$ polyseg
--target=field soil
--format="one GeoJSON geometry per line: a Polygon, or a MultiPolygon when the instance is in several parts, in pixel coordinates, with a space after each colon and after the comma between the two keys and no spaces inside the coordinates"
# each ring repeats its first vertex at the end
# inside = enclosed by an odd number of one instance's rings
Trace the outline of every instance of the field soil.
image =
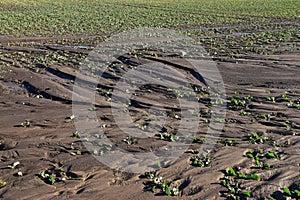
{"type": "MultiPolygon", "coordinates": [[[[149,180],[139,174],[129,173],[115,170],[99,162],[86,148],[80,138],[72,136],[76,131],[72,114],[72,92],[78,66],[70,64],[38,64],[32,69],[20,60],[16,65],[13,60],[3,58],[2,62],[11,63],[10,67],[2,66],[0,86],[0,117],[1,121],[0,132],[0,179],[8,184],[0,189],[1,199],[107,199],[178,199],[158,192],[154,194],[148,190],[149,180]],[[58,174],[56,182],[51,184],[41,178],[40,172],[48,170],[58,174]],[[7,167],[17,161],[21,162],[14,170],[7,167]],[[66,174],[67,180],[61,181],[60,174],[66,174]],[[59,168],[65,172],[58,173],[59,168]],[[22,171],[22,176],[17,175],[22,171]]],[[[299,109],[287,106],[288,102],[283,99],[282,94],[286,93],[292,102],[300,99],[300,61],[299,50],[276,55],[244,54],[236,54],[235,57],[219,56],[214,59],[223,78],[226,91],[228,107],[223,131],[214,148],[208,155],[214,159],[208,167],[196,167],[191,165],[190,158],[195,155],[191,151],[187,151],[171,165],[160,169],[156,172],[165,179],[173,181],[172,185],[180,188],[180,199],[225,199],[227,189],[220,184],[220,178],[224,177],[229,166],[240,167],[243,173],[257,173],[261,180],[240,180],[241,186],[252,192],[252,199],[266,199],[271,196],[277,199],[285,199],[282,193],[283,187],[300,186],[300,122],[299,109]],[[267,152],[274,151],[281,158],[267,160],[271,165],[270,169],[255,168],[255,162],[245,156],[247,151],[261,149],[267,152]],[[246,97],[251,94],[254,99],[244,108],[230,109],[231,98],[235,96],[246,97]],[[260,145],[249,142],[249,137],[254,131],[269,139],[260,145]],[[237,141],[237,145],[225,145],[227,137],[237,141]],[[275,97],[276,102],[268,101],[266,97],[275,97]],[[259,117],[264,114],[270,118],[259,117]],[[244,117],[241,112],[247,113],[244,117]]],[[[100,89],[96,95],[95,108],[100,126],[105,124],[105,132],[117,146],[133,152],[148,152],[168,143],[155,136],[149,139],[137,139],[136,143],[130,145],[122,140],[127,136],[115,125],[107,93],[117,81],[117,73],[108,72],[108,76],[102,77],[98,84],[100,89]]],[[[73,45],[72,43],[63,46],[55,45],[60,38],[27,38],[17,39],[1,37],[0,41],[2,46],[0,52],[21,52],[42,55],[47,51],[86,55],[92,50],[84,47],[86,43],[73,45]],[[16,45],[8,45],[9,42],[17,42],[16,45]]],[[[147,121],[147,114],[152,105],[164,104],[166,110],[180,115],[180,111],[167,106],[177,101],[169,91],[158,86],[143,89],[133,100],[128,109],[136,125],[147,121]],[[154,92],[144,95],[149,88],[154,92]]],[[[157,58],[150,55],[139,59],[143,63],[159,62],[166,63],[181,73],[194,84],[205,87],[203,83],[193,77],[190,66],[167,56],[157,58]]],[[[205,137],[208,124],[205,122],[208,109],[205,99],[199,102],[200,110],[199,137],[205,137]]],[[[118,63],[115,71],[129,70],[125,63],[137,63],[136,57],[129,56],[118,63]]],[[[165,127],[170,132],[178,125],[176,119],[169,119],[165,127]]],[[[194,142],[189,149],[197,149],[202,145],[194,142]]],[[[175,80],[177,77],[168,77],[175,80]]],[[[70,40],[77,38],[66,38],[70,40]]]]}

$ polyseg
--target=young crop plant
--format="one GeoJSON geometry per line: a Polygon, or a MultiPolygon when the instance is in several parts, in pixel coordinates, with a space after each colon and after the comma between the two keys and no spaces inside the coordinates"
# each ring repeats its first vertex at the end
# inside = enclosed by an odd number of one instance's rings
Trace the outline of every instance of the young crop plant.
{"type": "Polygon", "coordinates": [[[22,125],[20,126],[27,128],[31,126],[31,121],[30,120],[26,120],[20,124],[22,125]]]}
{"type": "Polygon", "coordinates": [[[234,140],[231,138],[226,138],[223,142],[225,146],[237,146],[235,145],[239,144],[239,142],[235,140],[234,140]]]}
{"type": "Polygon", "coordinates": [[[238,114],[241,116],[248,116],[252,114],[250,112],[242,111],[238,114]]]}
{"type": "Polygon", "coordinates": [[[169,141],[170,142],[174,142],[180,139],[179,138],[179,137],[174,134],[169,134],[171,133],[163,132],[165,133],[160,133],[159,135],[161,140],[169,141]]]}
{"type": "Polygon", "coordinates": [[[267,97],[266,98],[267,101],[272,101],[270,102],[276,103],[276,98],[274,97],[269,96],[267,97]]]}
{"type": "Polygon", "coordinates": [[[170,113],[168,116],[172,118],[180,120],[181,118],[181,117],[174,113],[170,113]]]}
{"type": "Polygon", "coordinates": [[[284,101],[286,101],[290,102],[291,100],[289,96],[288,97],[287,93],[284,93],[280,96],[282,97],[284,101]]]}
{"type": "Polygon", "coordinates": [[[248,139],[250,143],[255,144],[262,144],[269,140],[266,136],[262,136],[262,134],[259,135],[257,132],[253,132],[249,137],[248,135],[248,139]]]}
{"type": "Polygon", "coordinates": [[[196,136],[194,136],[193,139],[193,143],[198,143],[202,144],[206,142],[206,141],[205,137],[201,137],[199,138],[196,136]]]}
{"type": "Polygon", "coordinates": [[[252,151],[248,151],[245,156],[249,158],[254,160],[257,167],[259,167],[263,169],[267,169],[271,168],[271,165],[268,163],[264,161],[265,162],[262,162],[262,158],[264,160],[275,158],[275,159],[280,160],[280,158],[279,156],[276,152],[272,151],[265,152],[265,151],[261,149],[259,149],[252,151]]]}
{"type": "Polygon", "coordinates": [[[230,99],[229,108],[229,109],[236,110],[241,110],[247,108],[248,105],[252,102],[254,97],[250,95],[249,95],[245,97],[235,96],[234,96],[230,99]]]}
{"type": "Polygon", "coordinates": [[[53,185],[54,183],[59,182],[65,181],[68,180],[82,180],[74,173],[69,171],[65,171],[63,167],[58,167],[60,168],[53,167],[52,169],[44,170],[46,171],[41,171],[38,175],[45,183],[53,185]]]}
{"type": "Polygon", "coordinates": [[[73,133],[73,137],[78,138],[82,137],[81,136],[80,132],[78,131],[77,131],[73,133]]]}
{"type": "Polygon", "coordinates": [[[232,176],[236,179],[243,179],[254,180],[258,180],[256,181],[260,180],[260,179],[259,175],[255,174],[247,174],[241,173],[236,169],[234,169],[234,168],[230,166],[227,173],[228,176],[232,176]]]}
{"type": "Polygon", "coordinates": [[[126,137],[126,138],[122,140],[124,142],[128,144],[129,145],[136,144],[137,142],[137,138],[129,136],[126,137]]]}
{"type": "Polygon", "coordinates": [[[156,172],[146,172],[144,176],[145,177],[149,179],[150,181],[146,183],[146,190],[150,190],[154,193],[157,193],[157,191],[162,194],[164,194],[170,196],[178,196],[179,194],[179,189],[176,187],[171,187],[171,185],[172,181],[169,182],[165,180],[164,181],[162,177],[158,177],[156,174],[156,172]]]}
{"type": "Polygon", "coordinates": [[[191,161],[191,165],[198,167],[205,167],[210,165],[212,160],[212,158],[207,156],[206,154],[201,154],[200,156],[196,156],[191,158],[190,161],[191,161]]]}
{"type": "Polygon", "coordinates": [[[257,116],[259,118],[264,120],[269,121],[274,118],[277,117],[271,114],[269,114],[261,113],[261,114],[257,116]]]}
{"type": "Polygon", "coordinates": [[[290,108],[293,108],[300,109],[300,100],[295,100],[297,101],[290,102],[286,105],[290,108]]]}
{"type": "Polygon", "coordinates": [[[286,196],[290,199],[294,199],[299,200],[300,198],[300,188],[296,189],[287,188],[287,187],[283,189],[283,193],[285,197],[286,196]]]}
{"type": "Polygon", "coordinates": [[[14,162],[13,164],[9,165],[8,164],[8,168],[12,169],[12,170],[16,168],[16,167],[20,165],[20,162],[18,161],[14,162]]]}
{"type": "Polygon", "coordinates": [[[232,167],[229,167],[228,171],[227,172],[224,176],[224,177],[220,179],[220,184],[228,189],[227,190],[227,191],[223,193],[223,196],[230,200],[245,200],[252,196],[251,192],[243,188],[238,181],[240,179],[244,179],[259,180],[259,176],[255,174],[248,174],[248,175],[240,173],[232,167]]]}

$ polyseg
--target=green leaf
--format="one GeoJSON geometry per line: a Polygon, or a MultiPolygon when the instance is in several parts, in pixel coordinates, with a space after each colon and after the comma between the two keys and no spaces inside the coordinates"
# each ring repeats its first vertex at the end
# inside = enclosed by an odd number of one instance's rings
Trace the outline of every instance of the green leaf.
{"type": "Polygon", "coordinates": [[[260,180],[260,177],[256,174],[251,174],[247,176],[247,179],[260,180]]]}
{"type": "Polygon", "coordinates": [[[283,192],[284,190],[284,194],[286,194],[288,196],[292,196],[291,191],[290,192],[289,188],[284,188],[283,192]]]}
{"type": "Polygon", "coordinates": [[[247,177],[245,174],[241,173],[239,173],[238,176],[238,178],[246,179],[247,177]]]}
{"type": "Polygon", "coordinates": [[[257,139],[259,138],[259,134],[258,136],[257,132],[253,132],[253,136],[257,139]]]}
{"type": "Polygon", "coordinates": [[[152,192],[155,193],[156,186],[153,186],[151,189],[152,192]]]}
{"type": "Polygon", "coordinates": [[[267,169],[266,168],[268,169],[271,168],[271,165],[267,163],[264,163],[263,166],[263,168],[267,169]]]}
{"type": "Polygon", "coordinates": [[[266,157],[271,158],[275,158],[276,157],[275,152],[268,152],[266,156],[266,157]]]}
{"type": "Polygon", "coordinates": [[[247,152],[246,155],[248,158],[254,158],[254,156],[252,152],[247,152]]]}
{"type": "Polygon", "coordinates": [[[166,185],[165,190],[165,194],[170,195],[171,195],[171,190],[170,190],[168,185],[166,185]]]}
{"type": "Polygon", "coordinates": [[[240,194],[247,197],[251,197],[251,193],[248,191],[242,191],[240,194]]]}
{"type": "Polygon", "coordinates": [[[255,157],[255,161],[257,166],[260,166],[262,164],[260,162],[260,158],[259,157],[255,157]]]}
{"type": "Polygon", "coordinates": [[[296,189],[294,191],[298,198],[299,196],[300,198],[300,191],[296,189]]]}
{"type": "Polygon", "coordinates": [[[236,173],[234,169],[230,166],[229,169],[228,173],[230,174],[228,175],[235,176],[236,176],[236,173]]]}
{"type": "Polygon", "coordinates": [[[55,183],[55,179],[54,174],[53,176],[52,174],[48,176],[48,179],[52,185],[53,184],[55,183]]]}

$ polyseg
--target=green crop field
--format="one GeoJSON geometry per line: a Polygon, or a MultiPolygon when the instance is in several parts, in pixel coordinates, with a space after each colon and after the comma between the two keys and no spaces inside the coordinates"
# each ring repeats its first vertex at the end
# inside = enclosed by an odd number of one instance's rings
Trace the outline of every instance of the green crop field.
{"type": "MultiPolygon", "coordinates": [[[[94,34],[108,34],[139,27],[159,27],[181,29],[192,29],[204,27],[233,26],[233,24],[242,26],[250,24],[253,26],[265,26],[266,29],[268,25],[262,25],[256,23],[269,23],[276,19],[290,20],[296,24],[300,14],[299,10],[300,4],[298,0],[257,0],[253,1],[243,0],[219,0],[215,1],[203,0],[172,1],[160,0],[150,1],[140,0],[136,1],[130,0],[125,1],[117,0],[110,1],[104,0],[100,1],[88,0],[83,1],[77,0],[64,0],[60,1],[56,0],[22,0],[18,1],[4,0],[0,2],[0,34],[4,35],[19,36],[40,36],[94,34]]],[[[281,24],[274,24],[273,26],[280,28],[281,24]]],[[[202,35],[205,33],[197,32],[196,35],[202,35]]]]}

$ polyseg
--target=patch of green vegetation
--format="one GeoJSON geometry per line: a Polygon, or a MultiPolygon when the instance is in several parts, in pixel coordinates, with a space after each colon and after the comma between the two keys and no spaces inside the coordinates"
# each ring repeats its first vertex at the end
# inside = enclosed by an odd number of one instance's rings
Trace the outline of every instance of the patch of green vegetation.
{"type": "Polygon", "coordinates": [[[191,165],[198,167],[205,167],[210,165],[212,160],[212,158],[208,156],[206,155],[208,154],[201,154],[200,156],[196,156],[191,158],[190,161],[191,161],[191,165]]]}
{"type": "Polygon", "coordinates": [[[77,131],[73,133],[73,137],[78,138],[82,137],[81,136],[80,132],[78,131],[77,131]]]}
{"type": "Polygon", "coordinates": [[[65,181],[68,180],[81,180],[81,178],[77,175],[74,173],[67,170],[66,172],[63,167],[57,167],[59,168],[53,167],[53,168],[43,171],[41,171],[38,175],[45,183],[53,185],[54,183],[59,182],[65,181]]]}
{"type": "Polygon", "coordinates": [[[21,123],[21,126],[26,128],[30,127],[31,123],[31,121],[29,120],[25,120],[25,121],[21,123]]]}
{"type": "MultiPolygon", "coordinates": [[[[229,106],[229,109],[235,110],[239,110],[247,108],[248,105],[252,102],[254,97],[250,95],[243,97],[239,96],[235,96],[231,97],[230,102],[228,108],[229,106]]],[[[245,114],[247,114],[246,112],[245,114]]]]}
{"type": "Polygon", "coordinates": [[[274,158],[279,160],[281,159],[279,155],[274,151],[270,151],[266,152],[265,151],[261,149],[259,149],[252,151],[248,151],[245,156],[249,158],[254,160],[257,167],[264,168],[262,169],[267,169],[271,168],[271,165],[265,161],[262,161],[262,159],[267,160],[265,159],[270,159],[274,158]]]}
{"type": "Polygon", "coordinates": [[[228,199],[233,200],[243,200],[249,198],[247,197],[252,197],[252,195],[250,191],[246,190],[242,187],[238,181],[238,179],[245,179],[254,180],[258,180],[260,179],[258,175],[256,174],[247,174],[240,173],[232,167],[230,166],[228,170],[226,175],[222,178],[220,180],[221,185],[227,188],[227,191],[222,195],[224,196],[228,199]]]}
{"type": "Polygon", "coordinates": [[[240,143],[238,141],[231,138],[226,138],[223,142],[225,146],[235,146],[240,143]]]}
{"type": "Polygon", "coordinates": [[[11,170],[15,169],[19,164],[20,166],[20,162],[18,161],[14,162],[13,164],[9,165],[8,164],[8,168],[13,169],[11,170]]]}
{"type": "Polygon", "coordinates": [[[293,102],[291,102],[286,105],[290,108],[293,108],[300,109],[300,100],[296,100],[293,102]]]}
{"type": "Polygon", "coordinates": [[[161,140],[170,141],[170,142],[174,142],[180,139],[179,138],[177,135],[173,134],[171,134],[166,132],[164,133],[160,133],[159,135],[161,140]]]}
{"type": "Polygon", "coordinates": [[[294,199],[298,199],[296,200],[300,199],[300,188],[296,189],[284,188],[283,190],[283,194],[288,197],[294,199]]]}
{"type": "Polygon", "coordinates": [[[193,137],[193,141],[194,143],[198,143],[202,144],[206,142],[206,141],[205,137],[201,137],[199,138],[196,136],[193,137]]]}
{"type": "Polygon", "coordinates": [[[266,136],[262,136],[262,133],[260,136],[257,132],[253,132],[248,138],[249,142],[251,142],[253,144],[262,144],[269,140],[266,136]]]}
{"type": "Polygon", "coordinates": [[[137,142],[137,138],[129,136],[126,137],[126,138],[122,140],[124,142],[128,144],[129,145],[136,144],[137,142]]]}
{"type": "Polygon", "coordinates": [[[149,179],[150,179],[150,181],[146,183],[146,190],[150,190],[154,193],[157,193],[157,191],[160,193],[170,196],[178,196],[179,194],[179,189],[176,187],[171,187],[172,180],[171,182],[164,180],[162,179],[164,178],[156,176],[156,172],[146,172],[144,176],[149,179]]]}

